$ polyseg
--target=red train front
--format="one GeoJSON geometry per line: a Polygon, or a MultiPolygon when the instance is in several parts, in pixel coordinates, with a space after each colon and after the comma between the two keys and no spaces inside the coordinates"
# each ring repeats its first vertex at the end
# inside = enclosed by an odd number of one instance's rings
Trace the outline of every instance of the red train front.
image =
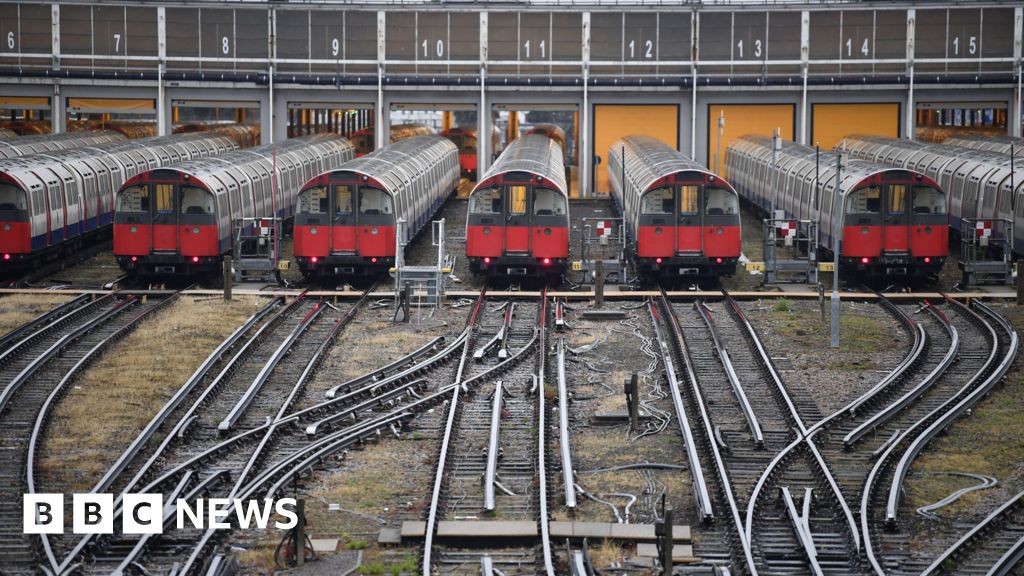
{"type": "Polygon", "coordinates": [[[623,215],[627,231],[627,240],[639,274],[654,277],[717,276],[734,274],[741,250],[741,233],[738,195],[729,183],[662,142],[645,136],[629,136],[615,143],[609,151],[608,169],[613,198],[623,215]]]}
{"type": "Polygon", "coordinates": [[[527,135],[510,144],[496,162],[481,179],[470,195],[467,221],[466,252],[472,273],[498,277],[540,277],[558,280],[567,268],[569,252],[569,224],[568,195],[561,147],[550,138],[540,135],[527,135]]]}

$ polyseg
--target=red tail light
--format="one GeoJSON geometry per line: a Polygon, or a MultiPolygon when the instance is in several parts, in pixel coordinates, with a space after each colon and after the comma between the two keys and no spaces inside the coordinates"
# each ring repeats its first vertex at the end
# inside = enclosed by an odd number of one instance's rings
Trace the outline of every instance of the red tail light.
{"type": "Polygon", "coordinates": [[[137,256],[132,256],[131,258],[131,262],[137,262],[137,256]]]}
{"type": "Polygon", "coordinates": [[[483,261],[484,261],[485,264],[489,264],[491,261],[490,257],[484,257],[483,261]]]}
{"type": "Polygon", "coordinates": [[[371,263],[377,263],[378,259],[376,257],[372,257],[371,259],[371,263]]]}
{"type": "Polygon", "coordinates": [[[545,266],[550,265],[551,261],[550,258],[544,258],[543,261],[543,263],[545,266]]]}
{"type": "Polygon", "coordinates": [[[661,264],[663,261],[661,257],[657,257],[656,259],[656,263],[659,264],[661,264]]]}
{"type": "Polygon", "coordinates": [[[870,263],[870,258],[868,257],[862,257],[861,259],[861,263],[865,265],[870,263]]]}
{"type": "Polygon", "coordinates": [[[314,256],[309,260],[314,264],[316,264],[318,261],[318,257],[314,256]]]}
{"type": "Polygon", "coordinates": [[[717,256],[716,261],[717,264],[721,264],[723,261],[724,260],[720,257],[718,257],[717,256]]]}
{"type": "Polygon", "coordinates": [[[198,263],[199,261],[199,257],[197,256],[193,256],[192,258],[192,262],[194,263],[198,263]]]}
{"type": "Polygon", "coordinates": [[[931,261],[930,257],[924,257],[923,261],[927,264],[931,262],[931,261]]]}
{"type": "Polygon", "coordinates": [[[6,261],[10,260],[11,259],[11,255],[7,253],[6,252],[3,256],[3,260],[6,261]]]}

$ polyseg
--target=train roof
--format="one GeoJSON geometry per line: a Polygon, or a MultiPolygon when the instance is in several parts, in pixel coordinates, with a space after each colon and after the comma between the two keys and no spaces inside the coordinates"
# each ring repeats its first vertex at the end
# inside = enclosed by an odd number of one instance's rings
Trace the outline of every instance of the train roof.
{"type": "Polygon", "coordinates": [[[444,137],[436,135],[421,135],[402,140],[381,149],[351,160],[334,169],[323,173],[311,179],[303,185],[302,189],[318,184],[325,184],[329,175],[344,172],[352,172],[372,179],[391,195],[395,195],[400,187],[408,183],[419,173],[429,168],[426,157],[435,158],[445,153],[457,153],[458,149],[451,141],[444,137]]]}
{"type": "Polygon", "coordinates": [[[645,191],[655,182],[671,174],[682,172],[696,172],[719,179],[722,184],[729,189],[733,189],[729,183],[690,158],[659,140],[648,136],[632,135],[615,142],[610,149],[612,153],[620,153],[623,149],[627,152],[625,163],[626,177],[632,179],[638,189],[645,191]]]}
{"type": "Polygon", "coordinates": [[[528,134],[510,143],[498,159],[487,171],[474,188],[474,192],[487,185],[489,181],[502,174],[513,172],[526,172],[547,179],[556,185],[563,194],[568,193],[564,170],[563,155],[561,147],[552,139],[540,134],[528,134]]]}
{"type": "Polygon", "coordinates": [[[60,134],[44,134],[19,137],[0,141],[0,158],[8,158],[39,153],[65,150],[79,147],[125,140],[125,136],[118,132],[106,130],[100,131],[68,132],[60,134]]]}

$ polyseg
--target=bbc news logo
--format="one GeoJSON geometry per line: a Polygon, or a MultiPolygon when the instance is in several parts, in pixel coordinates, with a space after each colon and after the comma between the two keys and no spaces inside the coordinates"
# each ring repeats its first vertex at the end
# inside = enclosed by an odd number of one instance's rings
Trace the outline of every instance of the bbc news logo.
{"type": "MultiPolygon", "coordinates": [[[[198,499],[193,503],[181,498],[174,501],[176,529],[231,529],[233,520],[240,529],[266,529],[275,513],[285,521],[274,521],[273,526],[284,531],[297,526],[296,500],[292,498],[253,500],[244,501],[239,499],[213,498],[198,499]]],[[[161,534],[164,529],[164,500],[162,494],[128,493],[122,499],[121,534],[161,534]]],[[[74,534],[113,534],[115,508],[113,494],[86,493],[72,495],[72,528],[74,534]]],[[[23,494],[23,531],[27,534],[63,534],[65,530],[64,516],[65,502],[63,494],[23,494]]]]}

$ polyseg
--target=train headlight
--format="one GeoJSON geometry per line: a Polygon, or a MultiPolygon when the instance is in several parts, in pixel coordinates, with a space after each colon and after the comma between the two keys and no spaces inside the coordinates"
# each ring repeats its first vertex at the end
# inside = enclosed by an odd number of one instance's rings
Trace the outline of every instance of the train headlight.
{"type": "Polygon", "coordinates": [[[309,233],[312,235],[316,235],[317,233],[317,229],[316,227],[312,227],[309,229],[309,233]]]}
{"type": "Polygon", "coordinates": [[[12,228],[10,223],[5,223],[3,227],[3,230],[6,231],[10,231],[12,228]]]}
{"type": "Polygon", "coordinates": [[[862,227],[860,231],[862,235],[866,235],[865,236],[869,234],[869,228],[865,227],[862,227]]]}
{"type": "Polygon", "coordinates": [[[717,230],[717,234],[720,236],[724,235],[724,228],[720,227],[717,230]]]}
{"type": "Polygon", "coordinates": [[[660,236],[661,235],[663,231],[661,227],[657,227],[655,230],[655,234],[660,236]]]}
{"type": "Polygon", "coordinates": [[[928,226],[927,225],[924,229],[924,233],[927,235],[933,234],[932,233],[932,227],[928,226]]]}
{"type": "Polygon", "coordinates": [[[373,227],[370,231],[371,235],[377,235],[379,231],[377,227],[373,227]]]}
{"type": "Polygon", "coordinates": [[[485,235],[489,235],[491,232],[491,228],[489,227],[485,227],[484,229],[483,227],[482,233],[485,235]]]}
{"type": "Polygon", "coordinates": [[[137,231],[137,227],[135,226],[131,226],[130,228],[130,232],[132,233],[136,233],[137,231]]]}
{"type": "Polygon", "coordinates": [[[545,228],[544,233],[545,235],[550,236],[551,234],[551,229],[549,228],[545,228]]]}
{"type": "Polygon", "coordinates": [[[199,227],[193,227],[192,232],[195,234],[199,234],[200,232],[200,231],[199,227]]]}

